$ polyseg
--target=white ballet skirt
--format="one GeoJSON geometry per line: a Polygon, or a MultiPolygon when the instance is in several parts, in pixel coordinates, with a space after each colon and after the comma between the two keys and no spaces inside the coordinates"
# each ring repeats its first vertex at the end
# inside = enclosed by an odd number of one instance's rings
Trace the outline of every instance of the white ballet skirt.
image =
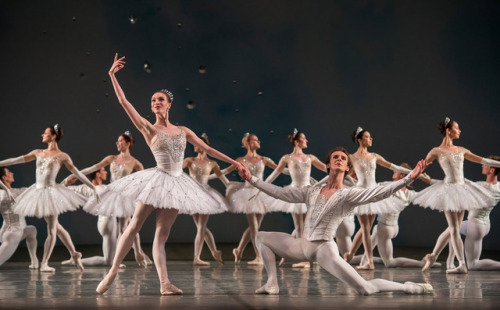
{"type": "Polygon", "coordinates": [[[201,166],[197,165],[193,162],[189,168],[190,176],[197,181],[198,181],[203,188],[210,193],[215,200],[224,207],[224,212],[228,211],[229,207],[229,204],[224,196],[210,186],[208,184],[208,177],[212,169],[209,161],[204,165],[201,166]]]}
{"type": "Polygon", "coordinates": [[[83,196],[74,192],[61,184],[56,183],[55,179],[61,167],[61,163],[62,153],[49,157],[41,157],[40,151],[35,153],[36,157],[36,183],[28,188],[16,199],[16,203],[11,209],[16,213],[23,216],[43,218],[41,217],[56,215],[69,211],[75,211],[81,206],[85,204],[86,200],[83,196]]]}
{"type": "MultiPolygon", "coordinates": [[[[271,207],[276,200],[253,186],[249,182],[245,181],[244,185],[240,188],[236,187],[230,190],[227,196],[231,208],[230,209],[232,213],[259,214],[264,214],[268,212],[273,211],[271,207]],[[249,200],[252,196],[253,198],[249,200]]],[[[261,160],[254,164],[243,159],[242,163],[247,167],[252,175],[262,180],[265,167],[265,163],[261,160]]]]}
{"type": "Polygon", "coordinates": [[[442,211],[452,211],[457,212],[466,210],[487,208],[495,205],[493,198],[489,191],[473,182],[464,179],[463,169],[464,153],[462,150],[456,153],[445,152],[440,149],[438,161],[445,174],[444,182],[437,182],[417,193],[412,202],[421,206],[442,211]]]}
{"type": "MultiPolygon", "coordinates": [[[[105,206],[116,199],[116,194],[122,194],[142,203],[161,209],[178,209],[180,214],[214,214],[226,211],[225,206],[214,199],[212,195],[195,180],[182,171],[182,166],[186,144],[185,132],[181,130],[180,134],[170,135],[157,130],[157,137],[151,145],[151,150],[157,163],[157,167],[136,172],[113,182],[107,186],[107,190],[101,197],[101,204],[105,206]]],[[[112,214],[99,214],[102,215],[124,217],[112,214]]]]}
{"type": "MultiPolygon", "coordinates": [[[[289,157],[289,162],[288,167],[292,183],[286,187],[295,187],[299,188],[311,185],[311,159],[309,155],[306,161],[301,161],[289,155],[285,155],[289,157]]],[[[269,208],[275,211],[280,211],[288,213],[301,214],[305,214],[307,210],[306,204],[302,203],[291,203],[276,199],[272,206],[269,208]]]]}
{"type": "MultiPolygon", "coordinates": [[[[355,187],[366,188],[371,188],[377,186],[375,178],[376,164],[376,158],[375,154],[369,159],[362,159],[352,155],[356,159],[353,162],[353,166],[355,170],[358,180],[355,187]]],[[[392,203],[386,199],[383,200],[358,206],[355,210],[355,214],[360,215],[388,213],[398,211],[392,203]]]]}
{"type": "MultiPolygon", "coordinates": [[[[8,196],[7,192],[4,190],[0,190],[0,212],[3,219],[3,223],[0,229],[0,243],[2,242],[2,238],[3,234],[7,231],[14,231],[23,230],[26,226],[25,218],[13,212],[11,206],[12,208],[13,203],[8,196]]],[[[8,191],[10,191],[13,197],[16,198],[27,189],[25,188],[12,188],[8,191]]]]}
{"type": "MultiPolygon", "coordinates": [[[[91,214],[95,215],[113,217],[123,217],[127,218],[132,216],[135,211],[135,203],[134,199],[122,193],[112,192],[107,192],[107,186],[101,185],[98,192],[101,197],[106,193],[106,202],[97,203],[96,198],[90,195],[88,202],[84,205],[83,210],[91,214]]],[[[110,164],[111,179],[111,183],[131,174],[134,168],[132,164],[127,163],[119,164],[114,161],[110,164]]]]}

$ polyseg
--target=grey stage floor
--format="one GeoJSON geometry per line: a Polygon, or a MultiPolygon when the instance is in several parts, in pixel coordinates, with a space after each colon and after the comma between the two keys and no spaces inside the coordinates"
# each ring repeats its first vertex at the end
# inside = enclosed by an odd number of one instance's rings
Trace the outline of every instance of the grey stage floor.
{"type": "MultiPolygon", "coordinates": [[[[161,307],[180,308],[230,309],[315,308],[411,308],[415,309],[430,308],[478,309],[495,308],[499,304],[500,286],[500,272],[470,272],[466,275],[447,275],[443,267],[424,273],[414,268],[387,269],[380,265],[372,272],[359,272],[365,279],[382,278],[397,281],[429,282],[434,286],[435,292],[429,295],[407,295],[403,293],[381,293],[370,296],[361,296],[316,265],[309,269],[294,269],[288,266],[279,269],[280,287],[280,294],[276,296],[254,295],[254,290],[263,284],[266,278],[265,270],[261,267],[250,267],[243,261],[239,266],[228,260],[224,266],[212,261],[210,267],[194,268],[185,255],[193,248],[185,245],[170,245],[166,252],[171,253],[168,265],[170,278],[173,283],[185,291],[183,296],[166,297],[159,294],[159,281],[154,267],[142,268],[136,266],[133,261],[126,261],[127,268],[121,272],[109,292],[102,296],[95,294],[95,288],[107,271],[108,267],[87,267],[82,273],[73,267],[60,266],[57,261],[65,257],[64,249],[57,249],[52,265],[57,268],[56,273],[41,273],[29,270],[26,262],[20,262],[20,256],[16,256],[0,268],[0,309],[15,308],[71,308],[75,309],[92,308],[113,308],[117,309],[134,308],[148,309],[161,307]]],[[[227,260],[231,259],[230,250],[231,246],[222,247],[227,260]]],[[[412,257],[419,257],[425,250],[405,250],[413,253],[412,257]]]]}

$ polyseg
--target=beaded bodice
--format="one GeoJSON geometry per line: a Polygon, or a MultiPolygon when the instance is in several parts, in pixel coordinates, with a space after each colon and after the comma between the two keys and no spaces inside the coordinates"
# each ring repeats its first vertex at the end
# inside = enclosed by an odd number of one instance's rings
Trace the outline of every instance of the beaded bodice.
{"type": "Polygon", "coordinates": [[[110,165],[111,178],[111,182],[113,182],[132,173],[134,168],[134,161],[129,162],[121,164],[117,163],[114,159],[110,165]]]}
{"type": "MultiPolygon", "coordinates": [[[[22,229],[27,226],[24,217],[17,214],[12,211],[11,207],[13,203],[8,197],[7,192],[3,190],[0,190],[0,212],[2,216],[3,220],[3,224],[1,230],[2,231],[8,231],[22,229]]],[[[26,188],[20,188],[18,189],[10,189],[10,191],[15,198],[21,194],[26,188]]]]}
{"type": "Polygon", "coordinates": [[[150,148],[155,158],[158,168],[172,175],[178,176],[182,174],[182,167],[184,155],[184,151],[186,146],[186,139],[184,131],[181,128],[181,132],[177,134],[168,134],[157,130],[157,139],[153,141],[150,148]]]}
{"type": "Polygon", "coordinates": [[[353,166],[358,180],[356,184],[357,187],[368,188],[372,187],[376,185],[375,175],[376,167],[376,158],[375,153],[372,158],[366,159],[358,158],[357,156],[353,155],[355,159],[353,162],[353,166]]]}
{"type": "MultiPolygon", "coordinates": [[[[260,160],[255,163],[251,163],[244,158],[243,157],[242,162],[249,170],[252,176],[254,176],[260,179],[264,179],[263,178],[265,167],[263,160],[260,160]]],[[[245,181],[245,186],[248,187],[252,187],[252,186],[249,182],[245,181]]]]}
{"type": "Polygon", "coordinates": [[[193,161],[191,165],[189,167],[190,176],[202,184],[207,184],[208,180],[208,177],[212,169],[210,163],[210,161],[208,161],[204,164],[197,164],[193,161]]]}
{"type": "Polygon", "coordinates": [[[441,167],[445,174],[444,183],[451,183],[464,184],[463,162],[464,164],[464,153],[461,149],[459,152],[455,153],[446,152],[440,149],[440,151],[438,160],[441,167]]]}
{"type": "Polygon", "coordinates": [[[49,187],[55,185],[56,177],[61,167],[61,153],[53,156],[47,157],[41,157],[40,152],[37,152],[36,155],[36,189],[49,187]]]}
{"type": "MultiPolygon", "coordinates": [[[[468,216],[468,220],[478,223],[486,225],[490,223],[489,216],[494,206],[491,206],[486,208],[480,209],[473,209],[469,210],[468,216]]],[[[495,201],[495,205],[500,201],[500,183],[492,184],[483,181],[481,182],[477,182],[477,184],[485,188],[490,192],[493,197],[495,201]]]]}
{"type": "Polygon", "coordinates": [[[289,159],[288,167],[292,181],[291,186],[301,187],[305,186],[310,185],[311,163],[311,159],[308,155],[306,161],[302,161],[299,159],[293,157],[293,156],[288,155],[289,159]]]}

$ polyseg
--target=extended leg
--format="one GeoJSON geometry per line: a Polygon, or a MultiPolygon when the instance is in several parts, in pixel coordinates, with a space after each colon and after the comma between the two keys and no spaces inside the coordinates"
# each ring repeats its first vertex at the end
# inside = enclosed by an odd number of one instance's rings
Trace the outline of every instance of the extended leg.
{"type": "Polygon", "coordinates": [[[71,257],[75,264],[75,265],[81,270],[85,269],[81,261],[82,254],[79,252],[77,252],[75,248],[70,235],[69,234],[63,227],[59,222],[57,225],[57,234],[60,239],[70,253],[71,257]]]}
{"type": "Polygon", "coordinates": [[[500,270],[500,262],[489,259],[479,259],[481,254],[482,248],[482,243],[483,239],[488,233],[490,229],[490,224],[481,224],[473,222],[468,222],[467,234],[465,240],[465,253],[467,260],[468,266],[470,270],[500,270]]]}
{"type": "Polygon", "coordinates": [[[2,242],[0,246],[0,266],[8,260],[14,253],[23,237],[23,230],[16,230],[14,231],[5,231],[2,236],[2,242]]]}
{"type": "Polygon", "coordinates": [[[210,264],[206,261],[202,261],[200,257],[201,253],[204,243],[204,239],[206,231],[206,225],[208,221],[208,216],[204,216],[199,214],[194,214],[193,217],[197,230],[197,232],[194,243],[194,254],[193,265],[198,266],[206,266],[210,264]]]}
{"type": "Polygon", "coordinates": [[[57,215],[52,215],[44,218],[47,224],[47,237],[44,246],[44,250],[40,268],[40,272],[52,272],[56,270],[53,268],[48,266],[48,260],[49,260],[56,242],[57,235],[58,217],[57,215]]]}
{"type": "Polygon", "coordinates": [[[38,269],[39,267],[39,263],[36,252],[37,246],[37,231],[35,227],[31,225],[29,225],[24,228],[23,232],[23,236],[26,240],[26,246],[27,246],[31,261],[31,263],[29,266],[30,269],[38,269]]]}
{"type": "Polygon", "coordinates": [[[256,258],[253,260],[248,262],[249,265],[262,265],[262,261],[258,250],[256,246],[256,242],[255,238],[258,231],[263,218],[263,214],[247,214],[247,219],[249,224],[250,234],[250,238],[254,248],[254,250],[256,254],[256,258]]]}
{"type": "Polygon", "coordinates": [[[458,212],[454,212],[444,211],[448,223],[450,234],[450,240],[453,250],[459,261],[459,266],[456,268],[447,270],[447,273],[467,273],[467,268],[465,262],[463,242],[460,236],[460,226],[464,215],[464,211],[458,212]]]}

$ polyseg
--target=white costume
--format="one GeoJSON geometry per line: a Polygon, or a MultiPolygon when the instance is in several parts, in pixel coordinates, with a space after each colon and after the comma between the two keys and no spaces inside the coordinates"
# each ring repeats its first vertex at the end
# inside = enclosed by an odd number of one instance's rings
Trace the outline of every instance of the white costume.
{"type": "Polygon", "coordinates": [[[41,156],[41,151],[36,151],[36,183],[28,188],[16,199],[16,203],[12,208],[15,213],[24,216],[35,216],[39,218],[52,215],[57,215],[67,211],[73,211],[85,203],[86,199],[82,195],[78,194],[55,181],[57,175],[61,167],[62,152],[54,156],[46,157],[41,156]]]}
{"type": "Polygon", "coordinates": [[[418,286],[412,283],[402,284],[381,279],[376,279],[369,281],[364,280],[351,266],[340,257],[336,243],[332,240],[335,232],[345,216],[352,214],[355,208],[359,205],[377,201],[387,197],[396,191],[412,182],[409,176],[385,186],[379,186],[363,189],[356,187],[339,189],[330,197],[321,194],[322,185],[318,185],[301,188],[282,188],[262,181],[252,176],[251,183],[273,197],[293,203],[305,203],[308,208],[306,215],[304,235],[300,238],[295,238],[285,233],[271,232],[258,232],[257,237],[257,246],[262,257],[268,276],[268,282],[255,293],[278,294],[279,290],[277,280],[275,254],[289,260],[317,260],[320,266],[362,294],[371,294],[376,292],[401,290],[410,293],[422,293],[433,289],[427,284],[418,286]]]}
{"type": "Polygon", "coordinates": [[[473,209],[482,209],[494,205],[494,200],[490,193],[484,188],[468,180],[464,179],[463,167],[464,159],[464,151],[460,147],[460,151],[455,153],[446,152],[438,148],[440,152],[438,160],[441,167],[445,174],[444,182],[436,182],[418,193],[414,198],[412,202],[421,206],[442,211],[449,211],[456,212],[473,209]]]}
{"type": "MultiPolygon", "coordinates": [[[[231,211],[235,213],[241,213],[250,214],[255,213],[260,214],[264,214],[272,210],[270,208],[275,201],[276,200],[263,193],[259,193],[259,190],[248,182],[245,182],[244,186],[241,188],[228,194],[227,198],[231,206],[231,211]]],[[[243,163],[249,170],[252,175],[259,178],[263,178],[265,167],[264,161],[261,160],[254,164],[243,159],[243,163]]]]}
{"type": "Polygon", "coordinates": [[[212,197],[225,207],[226,211],[229,209],[229,204],[225,198],[225,197],[221,195],[218,191],[212,188],[208,183],[208,178],[212,169],[210,165],[210,160],[205,165],[201,166],[198,165],[193,161],[191,165],[191,170],[189,168],[190,176],[201,184],[205,190],[207,190],[212,196],[212,197]]]}
{"type": "Polygon", "coordinates": [[[114,200],[117,194],[123,194],[144,204],[153,206],[154,208],[171,209],[177,209],[182,214],[212,214],[224,212],[226,210],[223,204],[214,199],[212,195],[199,184],[199,183],[182,171],[183,160],[186,143],[185,132],[181,129],[180,133],[172,135],[157,130],[157,137],[152,143],[150,147],[157,163],[157,167],[136,172],[111,183],[107,188],[108,189],[101,197],[103,207],[109,202],[114,200]]]}
{"type": "MultiPolygon", "coordinates": [[[[339,225],[335,234],[335,239],[340,252],[342,256],[347,252],[348,252],[351,247],[352,243],[352,236],[355,230],[355,214],[347,215],[339,225]]],[[[350,176],[346,176],[344,180],[344,186],[350,187],[355,186],[357,180],[350,176]]],[[[328,176],[319,182],[323,182],[328,180],[328,176]]]]}

